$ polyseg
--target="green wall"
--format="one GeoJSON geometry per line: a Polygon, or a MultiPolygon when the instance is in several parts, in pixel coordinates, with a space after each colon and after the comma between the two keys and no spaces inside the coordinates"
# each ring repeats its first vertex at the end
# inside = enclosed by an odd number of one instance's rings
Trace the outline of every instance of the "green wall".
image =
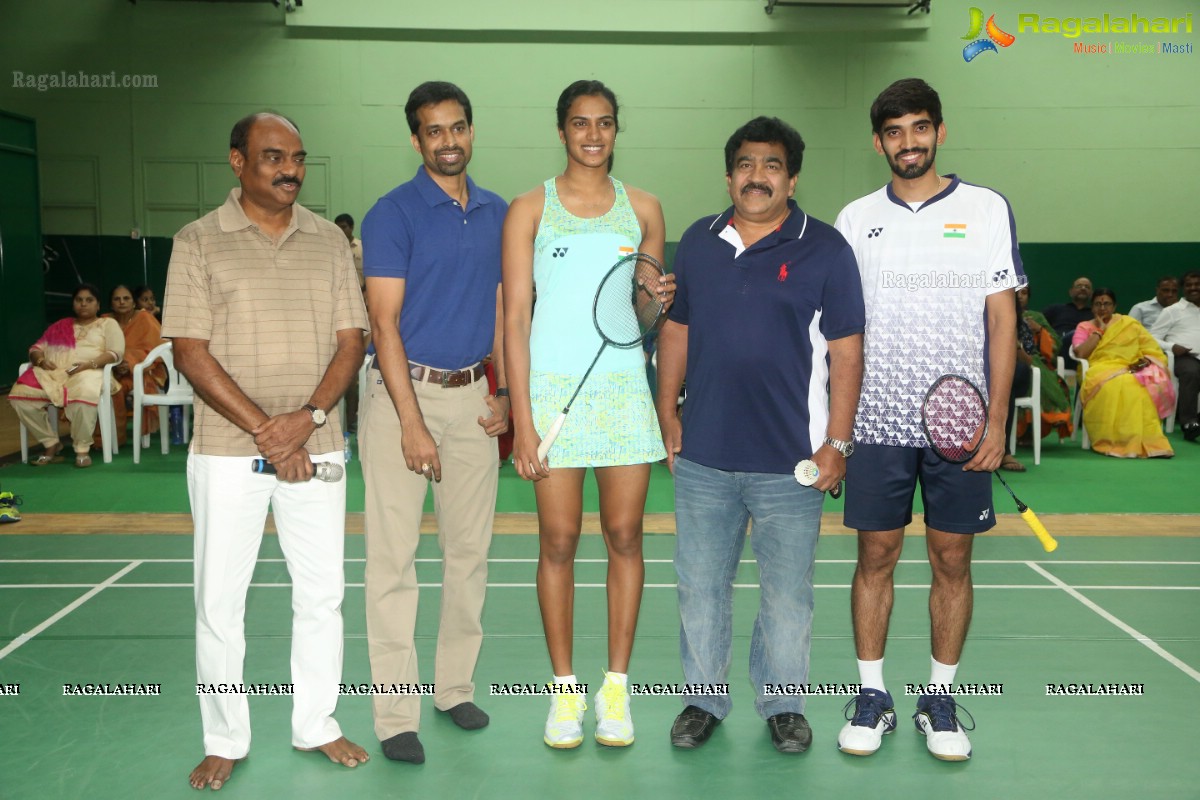
{"type": "Polygon", "coordinates": [[[31,119],[0,110],[0,308],[0,385],[6,385],[15,379],[17,365],[26,360],[29,346],[32,342],[31,331],[40,331],[43,320],[41,297],[43,292],[42,251],[38,197],[38,162],[36,148],[36,125],[31,119]]]}
{"type": "Polygon", "coordinates": [[[232,121],[249,111],[271,106],[297,119],[311,157],[302,203],[330,216],[346,210],[359,220],[374,200],[416,170],[401,106],[412,85],[432,77],[456,81],[475,102],[476,150],[472,175],[509,198],[562,169],[552,109],[561,87],[580,77],[600,77],[623,101],[616,175],[661,197],[673,240],[695,219],[725,206],[721,146],[732,129],[757,113],[778,114],[797,126],[809,143],[797,197],[810,213],[831,220],[846,202],[883,184],[888,175],[870,146],[867,106],[880,89],[896,77],[926,77],[943,96],[949,133],[938,167],[1003,191],[1013,205],[1022,242],[1066,246],[1051,257],[1026,257],[1046,303],[1079,271],[1147,297],[1164,258],[1188,267],[1200,263],[1200,218],[1195,176],[1200,174],[1200,55],[1100,56],[1073,54],[1074,42],[1166,40],[1197,45],[1195,33],[1065,36],[1018,30],[1017,13],[1029,11],[1066,17],[1100,13],[1180,18],[1194,12],[1195,0],[1151,0],[1103,9],[1085,0],[1004,3],[995,19],[1017,39],[1011,47],[963,61],[968,4],[939,0],[927,18],[874,10],[777,8],[768,18],[762,0],[616,0],[602,8],[577,0],[500,3],[489,0],[424,5],[367,0],[309,0],[293,15],[263,4],[106,0],[4,3],[0,16],[0,106],[37,119],[45,234],[165,237],[220,202],[233,182],[225,156],[232,121]],[[13,86],[13,75],[80,71],[144,77],[156,88],[33,89],[13,86]],[[1111,249],[1095,243],[1127,243],[1132,259],[1093,260],[1111,249]]]}

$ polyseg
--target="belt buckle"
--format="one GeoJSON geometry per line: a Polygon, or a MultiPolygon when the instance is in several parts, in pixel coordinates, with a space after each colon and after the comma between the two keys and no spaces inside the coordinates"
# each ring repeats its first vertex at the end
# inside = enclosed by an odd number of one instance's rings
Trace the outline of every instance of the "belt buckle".
{"type": "Polygon", "coordinates": [[[449,371],[442,371],[440,383],[442,388],[450,388],[450,380],[452,373],[449,371]]]}

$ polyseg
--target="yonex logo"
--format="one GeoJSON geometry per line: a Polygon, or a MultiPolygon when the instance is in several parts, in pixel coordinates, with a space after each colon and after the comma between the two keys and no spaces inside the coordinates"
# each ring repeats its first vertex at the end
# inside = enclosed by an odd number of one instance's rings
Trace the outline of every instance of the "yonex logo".
{"type": "Polygon", "coordinates": [[[995,15],[990,16],[984,25],[984,14],[982,10],[973,6],[969,9],[970,21],[970,27],[968,33],[960,38],[971,41],[963,49],[964,61],[969,62],[985,51],[998,52],[997,46],[1006,48],[1013,44],[1015,40],[1014,36],[1001,30],[995,23],[995,15]],[[980,34],[986,30],[987,38],[980,38],[980,34]]]}
{"type": "Polygon", "coordinates": [[[568,254],[568,247],[555,247],[552,256],[553,258],[564,257],[568,254]]]}
{"type": "Polygon", "coordinates": [[[868,238],[875,238],[881,235],[883,230],[882,226],[877,228],[871,228],[868,235],[868,238]]]}
{"type": "Polygon", "coordinates": [[[987,520],[990,515],[990,509],[984,509],[978,518],[980,521],[987,520]]]}

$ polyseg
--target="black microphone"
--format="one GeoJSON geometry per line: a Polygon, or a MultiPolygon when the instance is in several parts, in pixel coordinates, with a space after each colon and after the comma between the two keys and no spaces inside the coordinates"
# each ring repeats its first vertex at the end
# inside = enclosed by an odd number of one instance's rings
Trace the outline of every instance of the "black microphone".
{"type": "MultiPolygon", "coordinates": [[[[319,462],[313,464],[315,478],[324,482],[336,482],[342,479],[344,471],[343,466],[330,462],[319,462]]],[[[251,465],[252,471],[261,474],[276,474],[276,467],[264,458],[255,458],[251,465]]]]}

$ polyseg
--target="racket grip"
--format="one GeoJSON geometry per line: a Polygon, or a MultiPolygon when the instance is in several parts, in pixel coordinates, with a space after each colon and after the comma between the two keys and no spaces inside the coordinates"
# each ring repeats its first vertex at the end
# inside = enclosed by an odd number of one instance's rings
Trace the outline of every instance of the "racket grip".
{"type": "Polygon", "coordinates": [[[1038,538],[1046,552],[1052,552],[1058,547],[1058,543],[1049,533],[1031,509],[1027,508],[1020,514],[1030,528],[1038,538]]]}
{"type": "Polygon", "coordinates": [[[544,462],[548,453],[559,434],[566,420],[566,412],[561,412],[553,423],[546,435],[542,440],[538,448],[537,455],[539,463],[544,462]]]}

